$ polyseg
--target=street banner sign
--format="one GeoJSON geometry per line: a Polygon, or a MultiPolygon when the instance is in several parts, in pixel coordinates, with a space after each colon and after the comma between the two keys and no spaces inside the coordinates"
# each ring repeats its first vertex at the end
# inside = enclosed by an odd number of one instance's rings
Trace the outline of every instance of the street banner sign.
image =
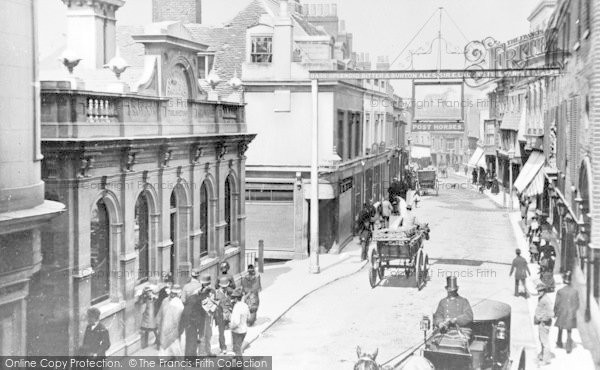
{"type": "Polygon", "coordinates": [[[465,132],[465,127],[464,122],[454,122],[432,121],[417,121],[412,123],[412,132],[465,132]]]}
{"type": "Polygon", "coordinates": [[[544,77],[558,75],[560,71],[558,68],[531,68],[509,69],[480,69],[467,69],[461,70],[453,69],[431,70],[399,70],[377,71],[354,70],[338,71],[309,71],[309,78],[323,81],[328,80],[371,79],[451,79],[455,80],[470,79],[495,79],[515,77],[544,77]]]}

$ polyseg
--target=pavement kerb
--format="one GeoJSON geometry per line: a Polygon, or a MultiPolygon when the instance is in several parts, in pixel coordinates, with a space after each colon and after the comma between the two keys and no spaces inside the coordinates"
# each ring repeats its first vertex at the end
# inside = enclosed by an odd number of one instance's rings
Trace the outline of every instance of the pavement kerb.
{"type": "Polygon", "coordinates": [[[360,272],[368,264],[368,260],[362,262],[359,268],[351,272],[337,277],[324,283],[309,291],[303,295],[294,302],[280,314],[275,317],[271,322],[262,329],[255,334],[253,338],[247,339],[244,343],[244,350],[248,348],[251,344],[259,338],[271,327],[276,323],[288,312],[305,298],[311,294],[335,282],[353,275],[360,272]]]}

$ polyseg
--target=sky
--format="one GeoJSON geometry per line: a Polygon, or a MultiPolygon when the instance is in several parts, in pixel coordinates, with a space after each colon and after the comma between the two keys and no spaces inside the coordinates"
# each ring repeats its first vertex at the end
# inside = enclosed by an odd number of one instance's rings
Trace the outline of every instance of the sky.
{"type": "MultiPolygon", "coordinates": [[[[405,68],[410,67],[410,55],[407,51],[418,52],[428,52],[430,48],[436,52],[439,43],[434,40],[437,35],[440,22],[438,9],[443,6],[441,25],[443,36],[446,41],[442,42],[442,50],[462,50],[468,41],[481,40],[490,36],[500,41],[505,41],[529,32],[527,18],[539,0],[302,0],[303,3],[337,3],[339,18],[345,20],[346,30],[353,33],[354,41],[354,51],[370,53],[372,62],[380,55],[387,55],[390,61],[397,60],[392,67],[405,68]],[[430,17],[430,21],[402,55],[400,53],[430,17]]],[[[66,38],[66,7],[61,0],[41,0],[38,11],[39,23],[39,54],[41,58],[64,46],[66,38]]],[[[203,0],[203,23],[210,25],[217,25],[229,20],[252,0],[203,0]]],[[[117,12],[117,21],[121,24],[145,24],[151,22],[151,10],[152,0],[126,0],[126,4],[117,12]]],[[[436,68],[438,60],[434,54],[414,56],[412,67],[419,69],[427,69],[436,68]]],[[[443,52],[442,67],[451,68],[464,66],[464,58],[443,52]]]]}

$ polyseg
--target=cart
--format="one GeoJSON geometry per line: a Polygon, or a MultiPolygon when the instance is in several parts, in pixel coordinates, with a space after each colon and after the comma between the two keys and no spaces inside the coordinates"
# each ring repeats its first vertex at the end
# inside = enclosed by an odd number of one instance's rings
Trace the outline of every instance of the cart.
{"type": "Polygon", "coordinates": [[[427,280],[429,267],[428,255],[423,251],[423,239],[429,239],[429,226],[425,224],[415,226],[395,229],[382,229],[375,231],[369,255],[370,266],[369,273],[369,282],[372,288],[378,285],[377,279],[381,280],[384,278],[386,269],[394,268],[404,270],[404,275],[407,278],[414,274],[416,279],[416,285],[419,290],[423,288],[427,280]]]}
{"type": "MultiPolygon", "coordinates": [[[[431,362],[436,370],[465,369],[477,369],[502,370],[509,369],[511,364],[510,355],[511,309],[510,305],[493,300],[486,299],[473,306],[474,320],[471,325],[472,333],[471,342],[450,332],[446,334],[435,334],[426,341],[423,356],[431,362]]],[[[524,365],[519,364],[520,368],[524,365]]]]}
{"type": "MultiPolygon", "coordinates": [[[[438,329],[431,330],[431,321],[428,316],[424,316],[420,324],[424,337],[422,342],[405,351],[383,364],[379,368],[399,369],[412,368],[439,370],[453,370],[457,369],[474,370],[506,370],[511,369],[526,370],[526,353],[524,348],[521,349],[519,357],[514,359],[518,362],[514,365],[510,357],[511,341],[511,306],[505,303],[489,299],[485,299],[472,306],[474,315],[474,319],[470,327],[472,331],[470,339],[461,334],[459,330],[449,330],[443,334],[438,329]]],[[[370,359],[365,357],[359,358],[359,362],[367,363],[374,363],[374,355],[370,359]]]]}
{"type": "Polygon", "coordinates": [[[439,183],[436,170],[419,170],[417,173],[417,189],[426,192],[429,190],[435,191],[435,194],[438,195],[439,193],[439,183]]]}

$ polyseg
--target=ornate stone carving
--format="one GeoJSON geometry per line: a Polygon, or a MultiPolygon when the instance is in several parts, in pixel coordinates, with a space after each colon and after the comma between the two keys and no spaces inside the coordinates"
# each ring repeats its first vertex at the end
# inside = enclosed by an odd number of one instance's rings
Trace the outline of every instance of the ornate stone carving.
{"type": "Polygon", "coordinates": [[[244,155],[248,148],[248,143],[245,141],[243,141],[238,143],[238,151],[239,157],[244,157],[244,155]]]}
{"type": "Polygon", "coordinates": [[[136,163],[136,155],[137,153],[131,147],[127,147],[129,148],[124,149],[122,156],[122,170],[125,172],[131,172],[134,170],[133,168],[136,163]]]}
{"type": "Polygon", "coordinates": [[[90,156],[82,156],[80,159],[79,167],[77,176],[80,177],[89,177],[89,171],[92,167],[93,169],[94,158],[90,156]]]}
{"type": "Polygon", "coordinates": [[[162,146],[160,152],[160,160],[159,160],[161,168],[168,167],[170,162],[172,158],[172,150],[165,146],[162,146]]]}
{"type": "Polygon", "coordinates": [[[200,144],[195,144],[191,146],[190,154],[191,156],[191,163],[193,164],[197,164],[200,160],[203,154],[203,150],[200,144]]]}
{"type": "Polygon", "coordinates": [[[227,145],[226,147],[225,143],[220,143],[216,148],[216,159],[220,161],[221,160],[222,160],[225,155],[226,153],[227,155],[227,145]]]}
{"type": "Polygon", "coordinates": [[[42,177],[46,179],[54,179],[58,178],[60,173],[59,169],[60,167],[60,163],[57,155],[51,154],[45,154],[44,157],[42,169],[42,177]]]}

